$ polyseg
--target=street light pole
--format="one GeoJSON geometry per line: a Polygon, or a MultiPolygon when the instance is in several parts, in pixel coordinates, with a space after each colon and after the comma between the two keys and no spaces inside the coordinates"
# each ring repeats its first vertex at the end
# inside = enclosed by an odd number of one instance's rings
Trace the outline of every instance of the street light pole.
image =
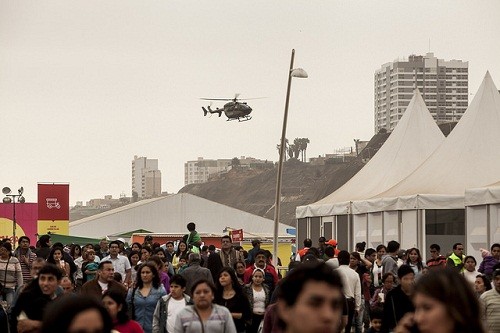
{"type": "Polygon", "coordinates": [[[288,81],[284,114],[281,139],[280,144],[280,150],[278,166],[276,188],[274,223],[273,244],[273,263],[275,267],[277,267],[278,255],[278,235],[280,211],[282,178],[283,164],[285,153],[286,128],[287,126],[288,111],[292,77],[307,78],[307,74],[302,68],[293,69],[295,50],[292,49],[290,68],[288,74],[288,81]]]}
{"type": "Polygon", "coordinates": [[[15,248],[16,242],[16,199],[18,203],[24,203],[25,199],[22,194],[23,194],[24,188],[22,187],[18,189],[18,194],[10,194],[12,190],[8,187],[4,187],[1,192],[6,195],[3,199],[3,203],[12,203],[13,205],[13,220],[12,224],[13,234],[13,241],[12,239],[13,248],[15,248]]]}

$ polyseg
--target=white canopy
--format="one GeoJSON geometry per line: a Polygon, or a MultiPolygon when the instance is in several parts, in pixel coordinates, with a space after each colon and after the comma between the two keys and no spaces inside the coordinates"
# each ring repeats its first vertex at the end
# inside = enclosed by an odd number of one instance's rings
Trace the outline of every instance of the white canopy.
{"type": "Polygon", "coordinates": [[[316,216],[342,215],[349,213],[351,201],[371,198],[395,185],[406,177],[426,160],[445,139],[428,110],[420,93],[417,89],[405,112],[394,130],[384,144],[377,153],[359,172],[340,188],[331,194],[315,203],[305,206],[297,207],[296,212],[297,218],[316,216]]]}
{"type": "MultiPolygon", "coordinates": [[[[238,229],[263,236],[273,236],[274,222],[268,219],[186,193],[181,193],[168,196],[145,200],[69,223],[70,235],[98,238],[109,235],[128,232],[140,228],[159,233],[185,233],[187,223],[196,222],[197,231],[201,233],[220,233],[226,228],[238,229]]],[[[279,223],[279,235],[286,235],[287,226],[279,223]]]]}
{"type": "Polygon", "coordinates": [[[491,204],[500,204],[500,181],[485,187],[479,188],[467,189],[465,193],[465,205],[468,206],[482,205],[491,204]]]}
{"type": "Polygon", "coordinates": [[[418,197],[420,202],[416,208],[436,208],[435,197],[442,197],[441,205],[437,205],[442,209],[464,208],[464,194],[466,189],[480,187],[498,181],[500,166],[500,155],[497,150],[500,139],[500,95],[488,71],[482,83],[469,107],[457,125],[443,143],[424,163],[405,179],[395,186],[371,199],[353,204],[353,213],[357,214],[373,211],[408,209],[408,200],[414,201],[418,197]],[[394,200],[398,200],[400,204],[394,205],[394,200]]]}

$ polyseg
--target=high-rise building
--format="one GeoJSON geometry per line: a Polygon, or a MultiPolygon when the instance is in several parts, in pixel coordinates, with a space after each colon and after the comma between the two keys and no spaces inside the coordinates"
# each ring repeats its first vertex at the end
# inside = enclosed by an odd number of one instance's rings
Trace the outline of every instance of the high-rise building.
{"type": "Polygon", "coordinates": [[[203,183],[208,181],[210,175],[216,174],[223,171],[228,171],[230,168],[232,159],[219,159],[215,160],[211,159],[205,159],[202,157],[198,157],[198,159],[193,161],[189,161],[185,163],[185,185],[196,183],[203,183]]]}
{"type": "Polygon", "coordinates": [[[438,124],[440,123],[459,120],[468,107],[468,63],[461,60],[454,60],[446,61],[435,57],[433,53],[428,53],[424,56],[410,55],[407,61],[396,61],[384,64],[375,74],[374,90],[375,94],[374,102],[375,134],[381,129],[392,131],[402,116],[412,97],[415,89],[419,89],[428,109],[438,124]]]}
{"type": "Polygon", "coordinates": [[[136,192],[139,198],[149,198],[159,196],[161,193],[161,172],[158,168],[158,159],[148,159],[145,157],[134,156],[134,160],[132,162],[132,193],[136,192]]]}

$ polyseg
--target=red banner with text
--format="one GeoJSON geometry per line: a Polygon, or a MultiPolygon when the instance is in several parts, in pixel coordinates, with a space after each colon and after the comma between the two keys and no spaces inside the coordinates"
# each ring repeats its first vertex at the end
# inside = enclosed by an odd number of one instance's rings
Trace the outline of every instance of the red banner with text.
{"type": "Polygon", "coordinates": [[[38,184],[38,220],[69,220],[69,184],[38,184]]]}

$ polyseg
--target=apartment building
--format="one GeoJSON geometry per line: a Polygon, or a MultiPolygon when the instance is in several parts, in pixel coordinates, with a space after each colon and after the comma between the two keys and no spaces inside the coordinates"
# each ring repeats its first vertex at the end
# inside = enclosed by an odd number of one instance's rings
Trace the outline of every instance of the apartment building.
{"type": "Polygon", "coordinates": [[[138,198],[150,198],[158,196],[161,194],[161,172],[158,168],[158,159],[149,159],[146,157],[142,157],[134,156],[134,160],[132,162],[132,192],[136,192],[138,194],[138,198]]]}
{"type": "Polygon", "coordinates": [[[398,60],[382,65],[380,69],[375,72],[374,79],[374,129],[377,134],[382,128],[390,131],[394,129],[409,103],[415,89],[419,89],[430,112],[438,124],[453,121],[458,121],[464,113],[468,106],[468,63],[461,60],[445,60],[436,58],[433,53],[428,53],[424,56],[418,55],[410,55],[407,60],[398,60]]]}

